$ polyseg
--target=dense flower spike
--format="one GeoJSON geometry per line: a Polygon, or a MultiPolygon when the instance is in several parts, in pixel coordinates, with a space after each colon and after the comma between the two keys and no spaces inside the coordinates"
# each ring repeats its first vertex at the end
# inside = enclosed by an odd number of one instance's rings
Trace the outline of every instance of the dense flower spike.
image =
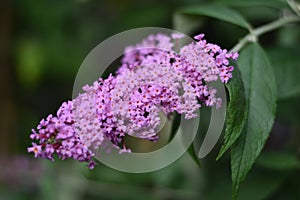
{"type": "Polygon", "coordinates": [[[93,168],[95,164],[92,160],[93,154],[90,150],[104,147],[107,142],[113,143],[116,148],[120,149],[120,153],[130,152],[123,143],[123,139],[126,134],[140,138],[154,141],[158,139],[157,133],[161,123],[161,113],[167,116],[175,112],[183,114],[187,120],[196,117],[195,111],[202,106],[221,106],[222,99],[217,97],[217,91],[208,84],[219,79],[224,83],[228,82],[232,75],[233,66],[229,66],[229,59],[237,60],[239,54],[221,49],[218,45],[207,43],[203,33],[194,37],[197,41],[189,44],[179,49],[178,42],[184,35],[175,33],[170,37],[163,34],[151,35],[138,44],[126,48],[122,63],[115,76],[111,75],[106,79],[99,78],[91,87],[87,85],[83,87],[84,92],[73,100],[62,104],[55,117],[51,115],[41,121],[37,128],[38,132],[32,129],[31,139],[39,140],[39,144],[32,143],[32,147],[28,148],[28,152],[33,152],[35,156],[52,160],[54,152],[62,159],[71,158],[89,163],[89,167],[93,168]]]}
{"type": "Polygon", "coordinates": [[[73,109],[73,101],[69,101],[63,103],[57,112],[57,116],[56,117],[49,115],[46,119],[42,119],[40,123],[37,128],[38,132],[32,129],[32,133],[30,136],[31,139],[35,139],[39,141],[38,146],[36,143],[32,143],[33,146],[28,148],[28,152],[33,152],[37,158],[46,158],[53,161],[54,160],[53,155],[55,153],[63,160],[68,158],[72,158],[81,162],[89,162],[89,168],[93,168],[95,164],[92,160],[93,155],[87,147],[82,143],[75,130],[74,125],[74,119],[72,111],[73,109]]]}

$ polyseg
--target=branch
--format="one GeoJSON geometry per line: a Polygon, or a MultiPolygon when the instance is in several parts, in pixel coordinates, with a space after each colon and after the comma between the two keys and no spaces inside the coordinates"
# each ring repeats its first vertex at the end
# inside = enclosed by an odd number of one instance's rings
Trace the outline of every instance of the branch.
{"type": "Polygon", "coordinates": [[[287,16],[289,17],[284,17],[267,24],[253,30],[236,44],[231,50],[232,51],[237,52],[241,49],[249,42],[255,42],[259,36],[265,33],[269,32],[278,28],[284,25],[289,23],[296,22],[300,21],[300,17],[296,16],[287,16]]]}

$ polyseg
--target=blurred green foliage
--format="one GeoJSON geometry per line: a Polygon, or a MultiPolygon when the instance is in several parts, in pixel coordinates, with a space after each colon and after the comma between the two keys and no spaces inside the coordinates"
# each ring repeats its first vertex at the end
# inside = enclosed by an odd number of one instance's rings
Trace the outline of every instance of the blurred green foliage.
{"type": "MultiPolygon", "coordinates": [[[[209,17],[179,16],[177,11],[188,5],[199,6],[212,1],[183,0],[149,1],[127,0],[98,1],[94,0],[43,0],[39,1],[29,0],[16,0],[0,3],[2,10],[12,9],[10,18],[2,18],[4,28],[12,27],[11,36],[4,39],[9,41],[11,48],[1,52],[12,59],[8,67],[12,69],[11,82],[7,83],[0,80],[2,84],[12,84],[14,106],[16,111],[16,132],[11,131],[11,135],[17,135],[17,140],[10,141],[13,137],[7,139],[7,143],[17,143],[15,159],[27,159],[29,163],[0,160],[0,200],[47,199],[71,200],[82,199],[198,199],[230,199],[231,188],[229,160],[227,156],[219,161],[215,161],[218,152],[218,148],[202,161],[200,168],[186,155],[167,168],[147,174],[129,174],[116,171],[100,164],[91,172],[84,166],[74,162],[58,162],[40,161],[27,157],[26,148],[30,143],[28,136],[32,127],[36,126],[40,118],[54,112],[62,101],[70,99],[74,80],[79,66],[91,49],[111,35],[136,27],[152,26],[178,29],[191,35],[200,32],[205,32],[209,41],[214,41],[229,49],[246,33],[244,29],[209,17]]],[[[289,25],[261,37],[260,42],[265,48],[275,69],[277,81],[279,102],[275,125],[265,148],[246,181],[242,184],[239,199],[284,199],[295,200],[300,199],[298,180],[300,179],[299,152],[300,145],[299,104],[300,83],[298,82],[300,33],[299,25],[289,25]]],[[[236,9],[256,27],[282,15],[282,9],[287,7],[285,1],[277,0],[258,1],[216,0],[222,5],[226,5],[236,9]]],[[[1,112],[1,118],[8,114],[1,112]]]]}

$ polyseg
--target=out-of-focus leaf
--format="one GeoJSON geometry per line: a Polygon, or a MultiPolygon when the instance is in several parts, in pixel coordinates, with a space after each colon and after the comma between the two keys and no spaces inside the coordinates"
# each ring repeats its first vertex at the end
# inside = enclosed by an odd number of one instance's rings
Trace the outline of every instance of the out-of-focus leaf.
{"type": "Polygon", "coordinates": [[[42,50],[42,48],[39,42],[34,40],[21,40],[17,49],[17,72],[19,80],[23,85],[30,86],[37,84],[41,77],[41,75],[44,70],[44,62],[45,56],[42,50]]]}
{"type": "Polygon", "coordinates": [[[239,195],[238,200],[250,200],[257,199],[255,200],[269,199],[270,196],[273,195],[276,190],[284,183],[291,172],[289,171],[282,171],[280,172],[255,168],[249,175],[249,177],[247,177],[247,181],[243,184],[239,192],[239,195]],[[274,176],[274,173],[276,173],[276,176],[274,176]]]}
{"type": "Polygon", "coordinates": [[[191,157],[200,168],[200,161],[195,151],[193,143],[188,149],[187,151],[191,157]]]}
{"type": "MultiPolygon", "coordinates": [[[[295,24],[290,24],[286,26],[285,27],[278,30],[278,39],[277,41],[280,46],[288,47],[299,46],[300,40],[300,29],[299,24],[295,24]]],[[[271,57],[270,59],[272,59],[271,57]]]]}
{"type": "Polygon", "coordinates": [[[188,34],[194,30],[195,29],[199,27],[203,24],[203,20],[199,19],[199,17],[191,15],[186,15],[179,12],[178,12],[173,15],[173,28],[178,31],[183,33],[188,34]]]}
{"type": "Polygon", "coordinates": [[[252,23],[256,26],[258,25],[258,22],[262,23],[266,23],[270,21],[272,21],[278,19],[278,11],[279,10],[268,7],[258,6],[252,6],[246,7],[239,7],[238,9],[240,13],[252,23]]]}
{"type": "Polygon", "coordinates": [[[248,46],[242,51],[238,61],[238,65],[241,73],[245,88],[246,100],[248,107],[248,116],[247,123],[240,138],[233,147],[231,153],[231,163],[233,187],[233,198],[236,199],[238,190],[242,181],[243,181],[250,170],[261,151],[270,133],[274,121],[276,106],[276,102],[277,92],[275,79],[271,65],[263,49],[258,44],[254,43],[248,46]]]}
{"type": "MultiPolygon", "coordinates": [[[[256,166],[249,174],[246,181],[242,185],[239,192],[238,200],[252,200],[273,199],[269,197],[271,197],[285,182],[290,175],[292,171],[276,171],[268,169],[262,168],[260,166],[256,166]],[[276,174],[276,176],[273,175],[276,174]]],[[[230,194],[231,190],[230,185],[231,184],[229,175],[227,170],[224,165],[220,165],[216,166],[212,161],[209,166],[207,166],[207,163],[203,163],[203,168],[208,167],[207,172],[206,172],[208,179],[205,185],[207,187],[205,191],[205,200],[231,200],[230,194]]]]}
{"type": "Polygon", "coordinates": [[[225,85],[228,90],[230,99],[228,107],[227,106],[226,123],[225,121],[226,126],[224,139],[225,139],[224,143],[221,149],[217,158],[218,159],[231,147],[238,138],[240,135],[243,129],[246,122],[247,116],[247,108],[246,103],[244,86],[239,69],[235,65],[235,68],[233,72],[233,76],[229,83],[225,85]]]}
{"type": "Polygon", "coordinates": [[[278,97],[279,99],[283,99],[295,96],[300,94],[300,84],[299,80],[300,68],[300,58],[299,56],[300,48],[296,47],[292,48],[273,48],[267,51],[272,64],[276,79],[278,91],[278,97]]]}
{"type": "Polygon", "coordinates": [[[202,16],[206,16],[214,18],[228,22],[239,26],[247,29],[251,29],[250,25],[244,17],[234,10],[220,5],[204,5],[200,6],[196,6],[183,8],[183,9],[179,11],[181,14],[192,15],[202,16]]]}
{"type": "Polygon", "coordinates": [[[282,0],[250,0],[252,1],[246,0],[218,0],[217,2],[225,5],[236,6],[244,7],[255,6],[259,7],[264,6],[281,9],[289,7],[286,1],[282,0]]]}
{"type": "Polygon", "coordinates": [[[296,172],[290,173],[290,174],[286,180],[284,185],[277,190],[269,199],[283,199],[292,200],[296,200],[300,199],[300,195],[299,184],[300,172],[298,171],[294,171],[296,172]]]}
{"type": "Polygon", "coordinates": [[[276,152],[265,152],[260,155],[257,160],[257,164],[264,167],[271,169],[278,170],[295,170],[300,169],[300,161],[297,157],[296,155],[290,153],[276,152]]]}
{"type": "Polygon", "coordinates": [[[221,5],[234,7],[236,9],[246,18],[251,22],[255,23],[255,24],[260,21],[264,21],[265,22],[274,20],[278,18],[278,10],[287,9],[289,9],[289,7],[285,0],[250,0],[252,1],[246,0],[218,0],[217,2],[221,4],[221,5]]]}

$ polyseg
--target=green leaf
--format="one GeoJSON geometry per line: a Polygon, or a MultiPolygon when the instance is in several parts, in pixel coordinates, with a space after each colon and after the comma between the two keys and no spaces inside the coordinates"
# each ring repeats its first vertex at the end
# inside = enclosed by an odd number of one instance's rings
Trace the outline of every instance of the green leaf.
{"type": "Polygon", "coordinates": [[[252,1],[246,0],[219,0],[216,2],[226,5],[235,6],[244,7],[255,6],[259,7],[266,6],[268,7],[280,9],[287,8],[289,7],[286,1],[282,0],[250,0],[252,1]]]}
{"type": "Polygon", "coordinates": [[[240,135],[246,122],[247,116],[247,109],[245,95],[244,85],[241,77],[241,73],[236,65],[233,72],[233,76],[229,83],[225,85],[228,90],[230,99],[229,104],[227,108],[226,120],[225,123],[226,126],[224,139],[225,139],[224,143],[221,149],[217,158],[218,159],[231,147],[238,138],[240,135]]]}
{"type": "Polygon", "coordinates": [[[288,11],[286,10],[290,10],[289,6],[286,1],[287,0],[250,0],[252,1],[246,0],[218,0],[217,3],[221,4],[221,5],[233,7],[239,11],[248,21],[253,22],[261,21],[262,19],[265,21],[272,21],[277,19],[278,17],[278,12],[283,10],[288,11]]]}
{"type": "Polygon", "coordinates": [[[236,199],[238,190],[242,181],[243,181],[250,170],[261,151],[270,133],[274,121],[276,106],[277,89],[275,80],[271,65],[263,49],[258,44],[254,43],[248,46],[242,51],[238,61],[238,65],[241,73],[245,88],[246,100],[248,107],[248,115],[247,122],[241,136],[233,146],[231,153],[232,183],[233,181],[233,199],[236,199]]]}
{"type": "Polygon", "coordinates": [[[278,91],[278,98],[280,99],[284,99],[296,96],[300,94],[300,84],[299,80],[300,68],[300,61],[299,52],[300,48],[296,47],[298,48],[275,48],[268,50],[268,54],[273,65],[272,64],[276,78],[278,91]]]}
{"type": "Polygon", "coordinates": [[[249,30],[251,29],[251,28],[250,24],[246,21],[246,19],[237,12],[236,11],[221,5],[204,5],[200,6],[195,6],[183,8],[183,9],[179,11],[181,14],[192,15],[206,16],[214,18],[221,20],[240,26],[249,30]]]}

